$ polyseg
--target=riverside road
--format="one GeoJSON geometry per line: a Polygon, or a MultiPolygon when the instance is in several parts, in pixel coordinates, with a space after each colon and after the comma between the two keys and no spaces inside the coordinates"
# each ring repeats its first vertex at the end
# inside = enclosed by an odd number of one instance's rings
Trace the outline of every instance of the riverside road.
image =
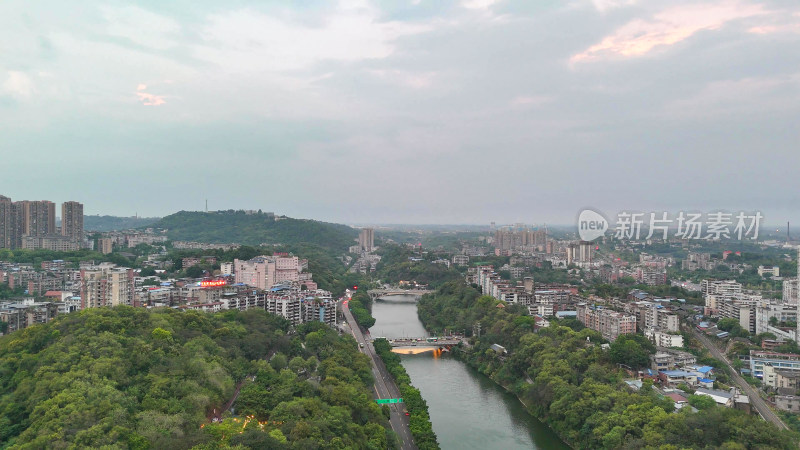
{"type": "MultiPolygon", "coordinates": [[[[370,357],[372,370],[375,381],[374,385],[377,399],[400,398],[400,392],[380,357],[376,353],[371,342],[365,338],[349,309],[348,300],[343,300],[342,309],[346,322],[363,353],[370,357]]],[[[399,437],[403,449],[416,449],[410,430],[408,418],[405,414],[405,406],[401,403],[398,404],[389,404],[390,412],[390,423],[393,430],[399,437]]]]}

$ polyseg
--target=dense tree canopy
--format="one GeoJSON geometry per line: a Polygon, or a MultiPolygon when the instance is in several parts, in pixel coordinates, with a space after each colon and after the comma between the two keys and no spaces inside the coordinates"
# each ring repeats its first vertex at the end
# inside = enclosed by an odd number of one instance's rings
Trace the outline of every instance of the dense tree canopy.
{"type": "Polygon", "coordinates": [[[0,442],[12,448],[52,448],[87,447],[155,449],[182,448],[222,448],[239,445],[252,448],[366,448],[381,449],[394,446],[395,438],[371,394],[372,377],[367,357],[359,353],[354,340],[316,322],[291,331],[287,321],[262,311],[228,311],[214,314],[119,307],[91,309],[63,316],[47,324],[34,326],[0,338],[0,442]],[[238,387],[242,390],[233,406],[237,416],[231,417],[223,411],[238,387]],[[223,417],[222,422],[212,424],[212,417],[223,417]]]}
{"type": "Polygon", "coordinates": [[[359,233],[356,229],[343,225],[310,220],[287,218],[278,218],[262,213],[247,214],[243,211],[234,211],[230,210],[208,213],[183,211],[167,216],[149,226],[166,229],[169,239],[206,242],[229,243],[233,242],[247,245],[272,244],[290,244],[309,243],[343,251],[351,245],[359,233]]]}
{"type": "MultiPolygon", "coordinates": [[[[601,348],[599,344],[605,341],[598,332],[588,329],[577,331],[553,321],[550,327],[534,331],[531,318],[520,314],[510,307],[497,308],[498,300],[482,295],[460,281],[444,284],[435,294],[423,296],[419,303],[419,316],[428,329],[465,329],[469,332],[478,321],[481,325],[481,337],[474,338],[472,347],[454,352],[467,362],[514,392],[528,407],[529,411],[549,424],[563,439],[576,448],[797,448],[796,436],[758,418],[732,408],[714,407],[695,413],[688,407],[674,413],[673,401],[657,394],[648,382],[639,392],[632,392],[622,381],[626,374],[615,365],[612,352],[601,348]],[[494,343],[502,345],[509,351],[507,356],[500,356],[488,347],[494,343]]],[[[644,361],[638,359],[651,351],[651,345],[642,336],[622,339],[617,357],[638,364],[644,361]]]]}

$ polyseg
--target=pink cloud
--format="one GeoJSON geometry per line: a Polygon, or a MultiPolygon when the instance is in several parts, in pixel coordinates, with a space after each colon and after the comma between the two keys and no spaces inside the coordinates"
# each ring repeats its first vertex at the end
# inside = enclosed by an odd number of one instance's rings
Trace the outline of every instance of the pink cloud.
{"type": "Polygon", "coordinates": [[[164,97],[144,92],[137,92],[137,95],[142,102],[143,106],[158,106],[166,103],[164,97]]]}
{"type": "Polygon", "coordinates": [[[746,5],[728,1],[715,4],[704,4],[669,8],[657,14],[650,20],[637,19],[627,23],[610,35],[602,39],[600,43],[594,45],[582,52],[571,56],[570,63],[596,60],[611,57],[631,57],[642,56],[660,47],[673,45],[686,39],[701,30],[717,30],[729,21],[765,14],[762,5],[746,5]]]}

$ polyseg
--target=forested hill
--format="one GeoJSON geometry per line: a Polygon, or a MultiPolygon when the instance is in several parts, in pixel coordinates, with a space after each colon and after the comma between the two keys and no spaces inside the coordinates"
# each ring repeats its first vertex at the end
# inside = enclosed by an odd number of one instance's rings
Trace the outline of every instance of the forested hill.
{"type": "Polygon", "coordinates": [[[182,312],[174,309],[115,308],[94,308],[62,316],[45,325],[36,325],[0,338],[0,448],[214,449],[317,448],[393,448],[395,440],[387,421],[370,394],[373,381],[368,358],[359,352],[354,340],[320,323],[303,324],[291,332],[287,320],[260,310],[230,310],[220,313],[182,312]],[[222,412],[240,387],[234,406],[238,418],[222,412]]]}
{"type": "Polygon", "coordinates": [[[156,222],[160,219],[156,217],[151,218],[131,217],[126,217],[90,215],[84,215],[84,229],[88,231],[95,231],[102,232],[118,230],[123,230],[147,226],[156,222]]]}
{"type": "Polygon", "coordinates": [[[277,217],[263,212],[248,214],[243,211],[231,210],[205,213],[182,211],[165,217],[151,226],[157,228],[167,229],[169,238],[173,240],[183,240],[214,243],[238,243],[247,245],[272,244],[287,244],[310,243],[331,249],[343,251],[353,244],[358,234],[357,230],[348,226],[312,220],[277,217]]]}

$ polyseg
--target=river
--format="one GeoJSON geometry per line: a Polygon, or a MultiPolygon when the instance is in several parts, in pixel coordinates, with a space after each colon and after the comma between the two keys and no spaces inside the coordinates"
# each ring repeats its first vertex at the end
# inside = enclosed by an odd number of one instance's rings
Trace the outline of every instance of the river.
{"type": "MultiPolygon", "coordinates": [[[[418,388],[428,404],[433,427],[442,449],[569,449],[553,431],[526,411],[518,399],[488,378],[462,362],[445,353],[413,349],[414,354],[406,354],[400,350],[403,365],[408,373],[414,386],[418,388]]],[[[369,330],[372,337],[396,338],[401,337],[420,337],[428,335],[417,315],[416,303],[413,296],[391,296],[374,301],[372,314],[377,323],[369,330]]]]}

